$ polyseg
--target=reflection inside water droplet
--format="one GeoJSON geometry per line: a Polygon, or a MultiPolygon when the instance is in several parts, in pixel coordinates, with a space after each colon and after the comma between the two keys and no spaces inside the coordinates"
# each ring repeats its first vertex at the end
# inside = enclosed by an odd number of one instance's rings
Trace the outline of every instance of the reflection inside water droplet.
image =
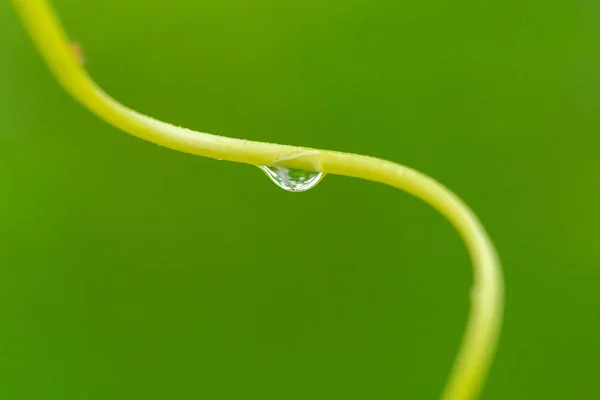
{"type": "Polygon", "coordinates": [[[321,172],[315,172],[275,166],[259,166],[275,184],[286,191],[295,192],[302,192],[310,189],[316,186],[325,175],[321,172]]]}

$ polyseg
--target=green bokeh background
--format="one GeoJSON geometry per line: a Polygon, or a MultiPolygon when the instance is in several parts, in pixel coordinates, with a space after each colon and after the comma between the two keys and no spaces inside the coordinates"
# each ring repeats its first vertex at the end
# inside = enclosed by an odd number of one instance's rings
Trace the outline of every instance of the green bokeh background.
{"type": "MultiPolygon", "coordinates": [[[[468,255],[452,227],[430,207],[402,192],[372,183],[329,175],[317,188],[301,195],[283,192],[254,167],[184,155],[135,139],[102,122],[69,98],[50,76],[6,0],[0,3],[0,399],[436,399],[441,391],[465,326],[471,277],[468,255]]],[[[89,72],[108,93],[140,111],[183,126],[234,137],[364,153],[409,165],[437,178],[461,196],[481,218],[497,246],[504,265],[507,289],[505,324],[498,354],[482,399],[600,399],[600,245],[600,189],[600,2],[536,0],[482,1],[312,0],[302,1],[58,0],[53,1],[72,38],[84,46],[89,72]]]]}

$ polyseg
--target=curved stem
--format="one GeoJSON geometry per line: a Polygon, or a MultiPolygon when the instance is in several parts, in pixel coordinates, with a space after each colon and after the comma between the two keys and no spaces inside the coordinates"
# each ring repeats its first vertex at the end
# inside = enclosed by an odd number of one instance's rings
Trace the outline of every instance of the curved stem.
{"type": "Polygon", "coordinates": [[[477,218],[459,198],[436,181],[412,169],[388,161],[360,155],[235,139],[197,132],[156,120],[124,106],[103,92],[88,75],[79,63],[67,37],[47,0],[12,0],[14,5],[36,46],[57,79],[72,96],[100,118],[130,134],[165,147],[188,153],[214,158],[256,165],[277,165],[287,167],[355,177],[387,184],[406,191],[430,204],[445,216],[455,227],[462,237],[470,253],[474,272],[474,279],[471,309],[464,338],[447,384],[442,396],[442,400],[470,400],[478,397],[492,361],[501,325],[503,306],[503,282],[500,264],[493,246],[477,218]]]}

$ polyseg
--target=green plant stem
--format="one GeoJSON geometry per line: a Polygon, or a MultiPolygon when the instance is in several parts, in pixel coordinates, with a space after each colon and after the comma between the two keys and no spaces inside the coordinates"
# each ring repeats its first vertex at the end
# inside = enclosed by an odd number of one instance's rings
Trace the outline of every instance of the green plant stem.
{"type": "Polygon", "coordinates": [[[478,397],[492,361],[501,327],[504,291],[501,267],[495,250],[485,231],[475,215],[456,195],[434,180],[410,168],[388,161],[361,155],[235,139],[198,132],[169,124],[139,113],[121,104],[102,91],[87,74],[77,59],[66,35],[47,0],[11,0],[28,32],[48,65],[65,90],[96,115],[118,128],[132,135],[171,149],[202,156],[255,165],[273,165],[355,177],[382,183],[404,190],[432,205],[454,225],[466,244],[473,264],[474,279],[470,313],[462,344],[442,396],[442,400],[471,400],[478,397]]]}

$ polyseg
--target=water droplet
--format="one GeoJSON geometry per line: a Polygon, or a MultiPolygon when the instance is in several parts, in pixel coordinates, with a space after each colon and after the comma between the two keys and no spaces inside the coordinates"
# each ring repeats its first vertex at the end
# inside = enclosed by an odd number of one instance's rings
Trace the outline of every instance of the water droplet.
{"type": "Polygon", "coordinates": [[[315,172],[275,166],[270,167],[268,166],[259,166],[275,184],[286,191],[295,192],[302,192],[310,189],[316,186],[321,180],[325,174],[321,172],[315,172]]]}

